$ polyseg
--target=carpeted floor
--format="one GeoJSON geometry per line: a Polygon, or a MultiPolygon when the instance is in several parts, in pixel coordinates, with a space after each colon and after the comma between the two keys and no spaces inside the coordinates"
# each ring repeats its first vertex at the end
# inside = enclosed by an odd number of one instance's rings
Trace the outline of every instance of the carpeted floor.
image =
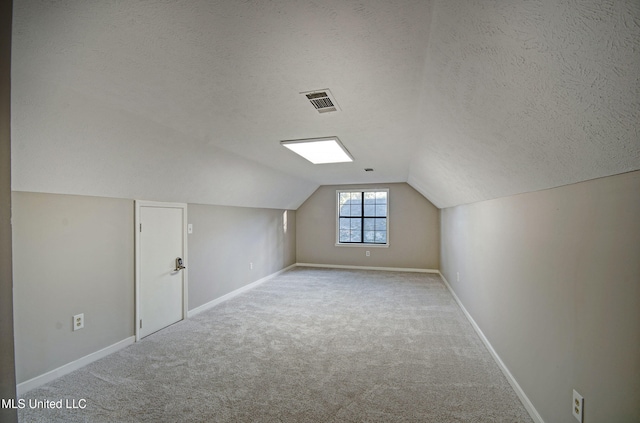
{"type": "Polygon", "coordinates": [[[523,406],[439,277],[427,274],[349,270],[295,268],[210,310],[158,332],[131,346],[24,395],[24,400],[87,400],[85,409],[32,409],[28,406],[19,411],[20,422],[433,422],[532,422],[523,406]]]}

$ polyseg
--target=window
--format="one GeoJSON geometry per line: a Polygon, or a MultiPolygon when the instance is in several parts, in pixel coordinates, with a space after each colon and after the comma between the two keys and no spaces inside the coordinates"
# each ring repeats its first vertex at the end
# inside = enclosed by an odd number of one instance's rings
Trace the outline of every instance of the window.
{"type": "Polygon", "coordinates": [[[337,191],[338,213],[338,244],[371,244],[388,245],[388,190],[379,190],[337,191]]]}

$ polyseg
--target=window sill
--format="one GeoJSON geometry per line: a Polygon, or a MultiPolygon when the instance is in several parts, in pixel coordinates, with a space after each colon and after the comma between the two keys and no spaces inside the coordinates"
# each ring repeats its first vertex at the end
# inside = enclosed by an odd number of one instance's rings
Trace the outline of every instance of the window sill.
{"type": "Polygon", "coordinates": [[[375,244],[355,243],[336,243],[335,246],[338,247],[343,247],[372,248],[388,248],[390,244],[375,244]]]}

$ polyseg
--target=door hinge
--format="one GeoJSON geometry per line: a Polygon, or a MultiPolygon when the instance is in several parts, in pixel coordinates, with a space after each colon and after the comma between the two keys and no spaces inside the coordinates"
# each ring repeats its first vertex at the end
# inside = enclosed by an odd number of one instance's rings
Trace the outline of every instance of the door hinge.
{"type": "Polygon", "coordinates": [[[140,328],[141,330],[143,326],[142,325],[142,319],[140,319],[140,328]]]}
{"type": "Polygon", "coordinates": [[[140,223],[139,226],[139,231],[142,232],[142,223],[140,223]]]}

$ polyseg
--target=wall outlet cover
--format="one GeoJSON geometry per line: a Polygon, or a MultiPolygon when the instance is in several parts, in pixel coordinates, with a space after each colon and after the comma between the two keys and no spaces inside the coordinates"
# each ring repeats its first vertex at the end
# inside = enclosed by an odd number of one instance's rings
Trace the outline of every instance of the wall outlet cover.
{"type": "Polygon", "coordinates": [[[573,390],[573,403],[572,401],[573,409],[573,416],[581,423],[583,423],[583,416],[584,398],[575,390],[573,390]]]}
{"type": "Polygon", "coordinates": [[[84,315],[82,312],[81,314],[75,315],[73,317],[73,331],[79,330],[84,328],[84,315]]]}

